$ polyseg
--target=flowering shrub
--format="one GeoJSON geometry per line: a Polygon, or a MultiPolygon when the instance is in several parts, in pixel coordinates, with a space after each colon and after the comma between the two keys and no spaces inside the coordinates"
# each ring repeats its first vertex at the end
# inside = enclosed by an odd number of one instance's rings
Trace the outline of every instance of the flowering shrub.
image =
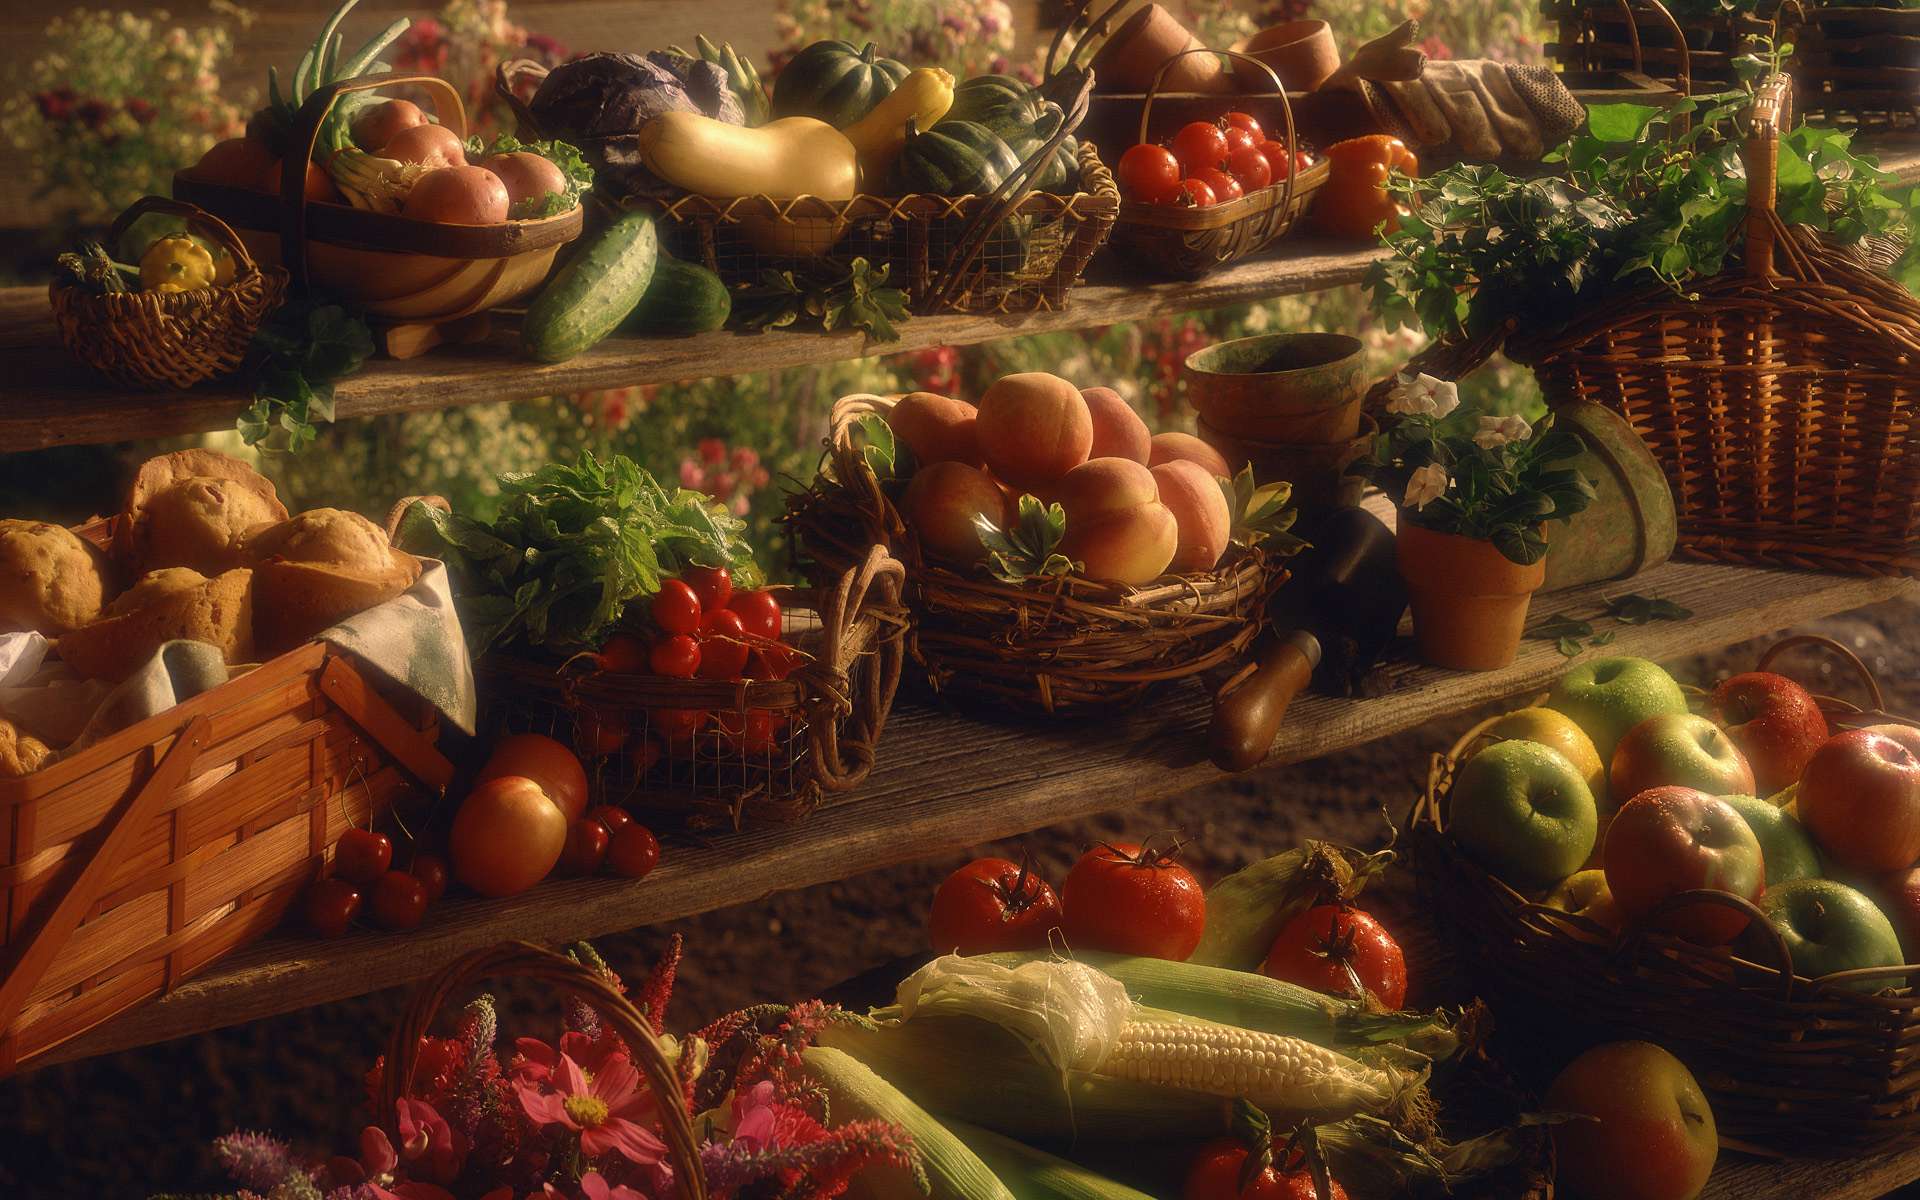
{"type": "Polygon", "coordinates": [[[841,39],[858,46],[873,41],[884,55],[918,66],[943,66],[958,75],[1016,72],[1037,82],[1037,74],[1031,65],[1013,63],[1015,40],[1012,9],[1006,0],[946,0],[938,5],[919,0],[783,0],[775,18],[783,47],[771,56],[776,69],[800,49],[820,39],[841,39]]]}
{"type": "Polygon", "coordinates": [[[487,136],[502,128],[512,129],[512,116],[495,92],[495,70],[500,61],[526,57],[551,67],[566,61],[570,53],[556,39],[530,31],[510,19],[506,0],[449,0],[435,16],[416,20],[397,46],[395,70],[434,74],[451,81],[462,92],[472,132],[487,136]]]}

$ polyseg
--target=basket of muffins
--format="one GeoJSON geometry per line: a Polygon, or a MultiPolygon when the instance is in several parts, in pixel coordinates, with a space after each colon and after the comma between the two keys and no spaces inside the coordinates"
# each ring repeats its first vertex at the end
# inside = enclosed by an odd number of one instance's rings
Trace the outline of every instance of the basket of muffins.
{"type": "Polygon", "coordinates": [[[118,514],[76,527],[0,518],[0,831],[0,1039],[1,1075],[131,1006],[161,993],[277,922],[304,885],[324,869],[339,835],[405,798],[443,791],[452,770],[435,745],[442,720],[472,726],[472,680],[439,564],[397,551],[377,523],[334,507],[289,513],[271,482],[239,460],[197,449],[157,457],[140,468],[118,514]]]}

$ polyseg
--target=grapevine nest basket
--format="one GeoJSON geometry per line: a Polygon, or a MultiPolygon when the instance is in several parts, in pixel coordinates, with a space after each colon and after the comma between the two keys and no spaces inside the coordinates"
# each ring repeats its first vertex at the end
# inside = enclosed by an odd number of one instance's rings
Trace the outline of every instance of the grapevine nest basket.
{"type": "MultiPolygon", "coordinates": [[[[1789,83],[1778,75],[1757,95],[1743,155],[1750,187],[1743,246],[1721,275],[1689,282],[1687,296],[1660,285],[1603,295],[1565,327],[1545,332],[1504,327],[1472,342],[1435,343],[1408,369],[1459,379],[1499,350],[1533,369],[1551,406],[1590,400],[1620,413],[1644,441],[1668,478],[1676,508],[1679,552],[1699,559],[1857,574],[1916,575],[1920,565],[1920,301],[1877,265],[1884,247],[1841,246],[1802,226],[1787,227],[1774,209],[1778,139],[1789,123],[1789,83]]],[[[1370,409],[1384,403],[1385,383],[1369,396],[1370,409]]]]}
{"type": "Polygon", "coordinates": [[[497,732],[539,732],[575,745],[588,765],[591,800],[664,816],[697,830],[797,821],[811,813],[827,795],[852,790],[869,774],[902,671],[906,618],[900,602],[904,570],[882,547],[871,545],[861,558],[816,589],[773,587],[785,615],[785,644],[754,647],[789,657],[791,669],[778,678],[727,680],[682,679],[599,670],[590,654],[559,663],[508,651],[489,652],[476,664],[483,698],[483,725],[497,732]]]}
{"type": "MultiPolygon", "coordinates": [[[[1815,981],[1792,973],[1787,947],[1754,906],[1725,892],[1684,892],[1653,911],[1649,920],[1676,906],[1707,901],[1743,909],[1753,920],[1736,948],[1704,948],[1643,926],[1618,934],[1584,916],[1560,911],[1512,889],[1461,853],[1447,834],[1452,788],[1460,766],[1488,742],[1489,719],[1469,730],[1446,753],[1433,756],[1426,787],[1410,818],[1410,845],[1421,893],[1503,1021],[1549,1025],[1545,1037],[1638,1038],[1656,1042],[1684,1061],[1709,1095],[1722,1140],[1772,1151],[1841,1153],[1913,1139],[1920,1131],[1920,998],[1907,984],[1917,965],[1847,971],[1815,981]],[[1869,978],[1889,990],[1867,995],[1835,984],[1869,978]]],[[[1859,678],[1865,706],[1827,696],[1817,697],[1835,730],[1889,723],[1920,725],[1920,720],[1886,711],[1878,683],[1855,655],[1830,639],[1802,635],[1780,641],[1761,657],[1757,669],[1768,670],[1788,651],[1814,645],[1834,655],[1859,678]]]]}
{"type": "Polygon", "coordinates": [[[118,384],[149,389],[180,389],[233,373],[241,367],[254,334],[268,314],[279,304],[289,281],[285,270],[259,267],[235,231],[217,217],[191,204],[150,195],[130,206],[114,223],[104,243],[110,250],[138,218],[151,213],[184,218],[189,231],[211,241],[230,256],[235,268],[229,282],[176,293],[145,290],[98,293],[56,279],[48,288],[56,329],[63,345],[76,358],[118,384]]]}
{"type": "Polygon", "coordinates": [[[1153,687],[1237,662],[1264,624],[1268,600],[1288,577],[1283,565],[1257,548],[1234,548],[1213,572],[1166,576],[1144,587],[1113,585],[1070,574],[1008,583],[981,570],[959,571],[925,560],[895,504],[899,481],[881,481],[859,441],[862,418],[884,417],[896,401],[867,393],[841,398],[832,409],[828,457],[815,487],[791,502],[788,516],[807,569],[820,579],[844,570],[875,543],[886,546],[905,564],[905,602],[911,616],[908,650],[937,692],[1027,711],[1066,714],[1131,704],[1153,687]]]}

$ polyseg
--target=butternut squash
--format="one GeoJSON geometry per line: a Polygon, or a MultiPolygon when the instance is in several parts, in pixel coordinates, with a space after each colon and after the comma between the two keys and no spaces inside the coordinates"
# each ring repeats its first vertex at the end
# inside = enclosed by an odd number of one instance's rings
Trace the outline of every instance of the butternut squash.
{"type": "Polygon", "coordinates": [[[854,145],[844,134],[824,122],[809,117],[786,117],[752,128],[727,123],[689,111],[673,111],[652,118],[640,130],[640,147],[645,164],[665,181],[694,193],[723,198],[758,195],[787,199],[805,195],[830,200],[847,200],[854,196],[859,176],[854,145]]]}
{"type": "Polygon", "coordinates": [[[930,129],[945,116],[955,100],[955,80],[948,71],[938,68],[916,68],[906,75],[889,95],[860,120],[842,131],[855,147],[861,173],[870,190],[884,180],[906,143],[909,125],[921,132],[930,129]]]}

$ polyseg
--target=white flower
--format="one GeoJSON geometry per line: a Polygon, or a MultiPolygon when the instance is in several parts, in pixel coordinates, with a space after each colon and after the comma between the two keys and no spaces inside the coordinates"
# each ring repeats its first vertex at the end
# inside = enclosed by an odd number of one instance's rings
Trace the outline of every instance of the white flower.
{"type": "Polygon", "coordinates": [[[1395,387],[1389,392],[1387,408],[1388,413],[1431,417],[1436,420],[1444,418],[1457,408],[1459,403],[1456,384],[1422,372],[1411,380],[1404,374],[1397,376],[1395,387]]]}
{"type": "Polygon", "coordinates": [[[1478,418],[1478,430],[1472,437],[1476,445],[1485,449],[1494,449],[1512,442],[1524,441],[1531,436],[1532,428],[1524,418],[1516,414],[1502,417],[1482,416],[1478,418]]]}
{"type": "Polygon", "coordinates": [[[1431,463],[1413,471],[1409,479],[1402,506],[1410,505],[1417,510],[1423,510],[1428,503],[1441,497],[1450,485],[1450,479],[1444,467],[1437,463],[1431,463]]]}

